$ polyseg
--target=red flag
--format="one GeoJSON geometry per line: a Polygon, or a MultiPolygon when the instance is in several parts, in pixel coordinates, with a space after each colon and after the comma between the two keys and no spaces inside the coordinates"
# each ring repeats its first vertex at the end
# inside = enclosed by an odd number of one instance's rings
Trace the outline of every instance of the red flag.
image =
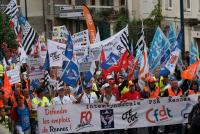
{"type": "MultiPolygon", "coordinates": [[[[103,47],[101,52],[100,59],[100,66],[105,60],[106,59],[103,47]]],[[[107,70],[103,69],[102,70],[102,78],[106,78],[106,77],[108,74],[107,70]]]]}
{"type": "Polygon", "coordinates": [[[13,23],[12,18],[9,22],[9,27],[12,29],[14,29],[14,21],[13,23]]]}
{"type": "Polygon", "coordinates": [[[18,43],[21,48],[22,46],[22,40],[20,32],[19,32],[17,36],[16,41],[18,43]]]}
{"type": "Polygon", "coordinates": [[[100,59],[100,64],[102,64],[105,60],[106,59],[105,56],[104,49],[102,48],[100,59]]]}
{"type": "Polygon", "coordinates": [[[126,52],[122,55],[120,63],[119,62],[120,69],[127,69],[127,68],[129,65],[129,55],[130,55],[127,49],[126,52]]]}
{"type": "Polygon", "coordinates": [[[129,72],[128,77],[129,80],[132,80],[132,77],[136,68],[138,64],[138,60],[137,60],[129,72]]]}

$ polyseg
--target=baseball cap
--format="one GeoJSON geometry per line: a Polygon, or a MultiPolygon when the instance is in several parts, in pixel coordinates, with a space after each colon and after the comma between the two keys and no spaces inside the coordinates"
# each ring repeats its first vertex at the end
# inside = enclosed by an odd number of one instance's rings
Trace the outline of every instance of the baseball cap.
{"type": "Polygon", "coordinates": [[[87,88],[92,88],[92,84],[90,83],[88,83],[86,87],[87,88]]]}
{"type": "Polygon", "coordinates": [[[102,89],[106,89],[111,86],[110,85],[109,83],[105,83],[102,87],[102,89]]]}

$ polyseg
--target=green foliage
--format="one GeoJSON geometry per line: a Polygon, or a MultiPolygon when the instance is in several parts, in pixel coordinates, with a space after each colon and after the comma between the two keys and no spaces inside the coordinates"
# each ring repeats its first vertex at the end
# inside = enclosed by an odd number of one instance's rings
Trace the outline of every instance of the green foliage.
{"type": "Polygon", "coordinates": [[[14,32],[9,26],[9,20],[8,16],[3,13],[0,11],[0,47],[2,47],[2,43],[4,43],[5,42],[8,46],[8,48],[17,48],[16,36],[14,32]]]}
{"type": "MultiPolygon", "coordinates": [[[[134,19],[130,21],[127,19],[124,12],[119,12],[119,13],[116,18],[116,23],[114,28],[115,32],[117,32],[121,30],[123,28],[128,24],[129,26],[129,39],[131,43],[131,44],[135,45],[136,44],[138,39],[139,39],[142,27],[141,20],[139,19],[134,19]]],[[[162,19],[162,13],[161,4],[160,0],[158,0],[157,4],[154,6],[154,10],[151,12],[149,17],[143,20],[144,28],[145,39],[147,44],[148,46],[152,40],[154,33],[158,25],[159,26],[160,26],[162,19]]]]}
{"type": "Polygon", "coordinates": [[[155,23],[156,24],[160,26],[161,26],[161,22],[163,17],[162,15],[161,2],[160,0],[157,0],[157,3],[154,7],[154,9],[151,13],[149,17],[153,19],[155,23]]]}

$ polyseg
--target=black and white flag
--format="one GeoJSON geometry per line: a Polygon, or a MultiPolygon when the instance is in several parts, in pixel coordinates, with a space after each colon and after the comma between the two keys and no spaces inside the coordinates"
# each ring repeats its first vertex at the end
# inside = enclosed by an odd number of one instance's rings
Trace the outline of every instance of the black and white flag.
{"type": "Polygon", "coordinates": [[[9,15],[9,16],[11,19],[14,18],[19,10],[18,9],[16,0],[11,0],[4,11],[5,14],[9,15]]]}
{"type": "Polygon", "coordinates": [[[36,33],[27,20],[22,16],[20,17],[19,18],[19,22],[22,27],[23,38],[22,39],[22,46],[23,46],[26,53],[28,53],[28,52],[34,43],[36,43],[37,38],[37,34],[36,33]]]}
{"type": "Polygon", "coordinates": [[[50,85],[49,80],[50,80],[50,76],[48,72],[49,71],[45,71],[44,76],[44,82],[45,88],[50,89],[50,85]]]}

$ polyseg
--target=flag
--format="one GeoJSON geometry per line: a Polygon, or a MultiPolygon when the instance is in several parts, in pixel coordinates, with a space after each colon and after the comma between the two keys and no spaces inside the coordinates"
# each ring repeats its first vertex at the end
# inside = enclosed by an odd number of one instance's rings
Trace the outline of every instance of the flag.
{"type": "Polygon", "coordinates": [[[165,66],[170,72],[172,75],[174,72],[175,68],[178,61],[179,55],[180,57],[183,41],[183,31],[181,30],[176,41],[174,50],[171,52],[170,57],[165,66]]]}
{"type": "Polygon", "coordinates": [[[154,35],[153,42],[152,40],[151,46],[149,50],[148,60],[150,71],[153,74],[155,70],[158,66],[162,64],[162,63],[166,58],[164,57],[168,57],[164,55],[168,54],[167,55],[171,54],[170,53],[170,49],[169,51],[170,45],[169,41],[166,37],[160,28],[158,27],[154,35]],[[164,58],[162,58],[163,56],[164,58]]]}
{"type": "Polygon", "coordinates": [[[17,35],[16,42],[18,43],[19,47],[22,47],[22,40],[20,31],[17,35]]]}
{"type": "Polygon", "coordinates": [[[57,82],[57,90],[59,90],[64,87],[64,82],[61,80],[57,82]]]}
{"type": "MultiPolygon", "coordinates": [[[[123,45],[126,49],[127,51],[129,43],[128,37],[129,39],[127,31],[125,29],[121,35],[120,40],[123,45]]],[[[128,26],[125,27],[128,28],[128,26]]]]}
{"type": "MultiPolygon", "coordinates": [[[[198,66],[200,65],[200,61],[197,61],[195,62],[189,66],[188,66],[186,70],[184,70],[181,74],[181,76],[183,79],[194,80],[198,66]]],[[[197,73],[199,73],[198,71],[197,73]]]]}
{"type": "Polygon", "coordinates": [[[171,74],[173,74],[177,63],[178,62],[178,58],[181,52],[177,47],[172,53],[171,51],[170,58],[166,64],[165,66],[167,70],[168,69],[169,70],[171,74]]]}
{"type": "Polygon", "coordinates": [[[133,75],[136,68],[138,64],[138,60],[137,60],[132,67],[128,74],[128,80],[132,80],[133,75]]]}
{"type": "Polygon", "coordinates": [[[100,58],[100,64],[104,64],[102,63],[105,62],[106,57],[105,56],[104,49],[102,47],[100,58]]]}
{"type": "Polygon", "coordinates": [[[173,45],[176,41],[176,34],[174,24],[175,23],[171,22],[170,25],[168,33],[168,37],[167,37],[171,45],[169,46],[173,48],[173,45]]]}
{"type": "Polygon", "coordinates": [[[119,64],[120,69],[125,69],[125,71],[128,67],[129,65],[129,61],[130,63],[132,59],[133,61],[132,57],[133,58],[132,54],[127,50],[126,51],[121,57],[118,64],[119,64]]]}
{"type": "Polygon", "coordinates": [[[78,66],[75,62],[71,60],[70,62],[69,60],[69,62],[65,68],[61,76],[61,80],[62,80],[66,83],[72,87],[75,87],[78,81],[80,76],[78,66]]]}
{"type": "Polygon", "coordinates": [[[22,64],[28,62],[26,61],[28,57],[27,56],[26,52],[25,52],[23,47],[18,47],[18,51],[20,56],[20,63],[22,64]]]}
{"type": "Polygon", "coordinates": [[[28,52],[36,40],[37,36],[35,31],[34,30],[30,25],[28,21],[22,16],[20,17],[19,18],[19,22],[22,27],[23,38],[22,39],[22,46],[23,46],[26,53],[28,53],[28,52]]]}
{"type": "Polygon", "coordinates": [[[50,68],[49,55],[47,50],[45,61],[43,67],[44,70],[49,70],[50,68]]]}
{"type": "Polygon", "coordinates": [[[105,61],[101,64],[101,68],[106,69],[108,69],[112,66],[116,64],[117,64],[118,61],[120,57],[117,55],[111,52],[110,54],[105,61]]]}
{"type": "Polygon", "coordinates": [[[144,39],[144,32],[141,33],[143,33],[138,41],[136,46],[139,48],[137,48],[136,61],[138,60],[139,65],[139,69],[138,80],[140,88],[143,90],[145,85],[145,81],[147,81],[150,77],[151,76],[149,68],[148,59],[148,55],[147,50],[146,43],[144,39]]]}
{"type": "Polygon", "coordinates": [[[100,35],[98,27],[97,28],[97,33],[95,38],[95,42],[94,43],[100,42],[101,40],[100,39],[100,35]]]}
{"type": "Polygon", "coordinates": [[[49,73],[46,69],[44,73],[44,84],[45,88],[46,88],[50,90],[50,81],[49,83],[50,77],[49,73]]]}
{"type": "Polygon", "coordinates": [[[14,18],[19,10],[18,9],[16,0],[11,0],[8,5],[7,4],[5,11],[4,9],[4,13],[8,15],[11,19],[14,18]]]}
{"type": "Polygon", "coordinates": [[[84,4],[82,8],[83,10],[83,14],[85,18],[89,33],[90,41],[90,42],[92,45],[95,41],[96,35],[96,31],[93,19],[91,14],[90,13],[90,12],[87,6],[85,5],[84,4]]]}
{"type": "Polygon", "coordinates": [[[189,49],[190,53],[190,64],[193,64],[198,58],[199,60],[199,55],[198,48],[197,44],[192,41],[191,40],[189,49]]]}
{"type": "MultiPolygon", "coordinates": [[[[38,89],[40,86],[40,81],[37,79],[33,79],[30,84],[30,86],[34,88],[34,89],[38,89]]],[[[45,85],[45,80],[44,83],[45,85]]]]}
{"type": "Polygon", "coordinates": [[[86,72],[83,72],[83,77],[85,85],[89,85],[88,84],[92,78],[95,72],[96,68],[95,61],[92,61],[90,68],[90,70],[86,72]]]}
{"type": "MultiPolygon", "coordinates": [[[[102,63],[103,64],[104,63],[106,59],[103,47],[101,51],[100,60],[99,59],[100,63],[100,68],[102,63]]],[[[106,77],[108,74],[106,70],[106,69],[101,68],[102,70],[102,78],[106,78],[106,77]]]]}
{"type": "Polygon", "coordinates": [[[72,35],[68,35],[68,38],[65,52],[65,56],[70,60],[72,59],[73,55],[73,44],[71,36],[72,35]]]}
{"type": "Polygon", "coordinates": [[[37,57],[40,55],[41,51],[41,46],[39,38],[38,37],[37,42],[36,44],[32,46],[32,50],[31,54],[37,57]]]}

